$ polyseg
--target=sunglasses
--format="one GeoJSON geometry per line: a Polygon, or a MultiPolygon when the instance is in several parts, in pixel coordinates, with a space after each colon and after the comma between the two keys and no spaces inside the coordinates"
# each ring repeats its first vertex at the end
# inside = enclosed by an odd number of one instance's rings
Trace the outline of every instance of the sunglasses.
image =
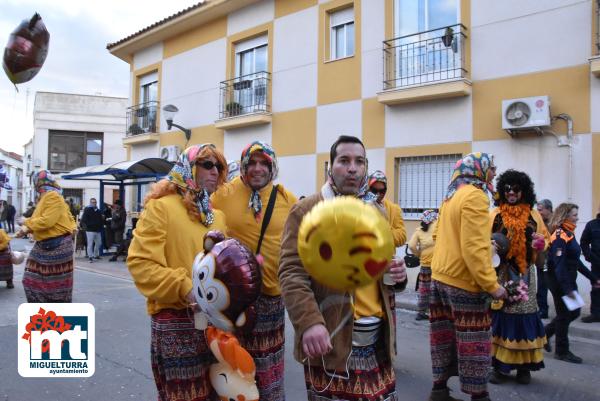
{"type": "Polygon", "coordinates": [[[215,166],[219,172],[223,172],[224,166],[220,163],[215,163],[209,160],[205,160],[207,161],[198,162],[195,164],[207,170],[212,170],[215,166]]]}
{"type": "Polygon", "coordinates": [[[521,187],[518,185],[505,185],[504,188],[505,193],[513,192],[516,193],[521,192],[521,187]]]}
{"type": "Polygon", "coordinates": [[[386,188],[382,189],[377,189],[373,188],[369,191],[376,195],[379,194],[385,194],[387,190],[386,188]]]}

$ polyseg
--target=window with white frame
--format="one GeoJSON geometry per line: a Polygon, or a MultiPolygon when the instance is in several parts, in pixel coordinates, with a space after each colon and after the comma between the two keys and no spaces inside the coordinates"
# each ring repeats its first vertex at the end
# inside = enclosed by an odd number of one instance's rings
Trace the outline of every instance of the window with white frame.
{"type": "Polygon", "coordinates": [[[158,72],[154,72],[143,76],[139,78],[140,93],[139,94],[139,103],[146,103],[156,101],[158,100],[158,72]]]}
{"type": "Polygon", "coordinates": [[[234,96],[233,103],[240,109],[235,112],[243,113],[262,111],[266,111],[267,83],[267,78],[265,74],[268,69],[268,35],[264,34],[235,44],[235,81],[233,84],[234,96]]]}
{"type": "Polygon", "coordinates": [[[353,7],[351,7],[330,13],[330,59],[333,60],[351,56],[354,55],[355,44],[354,11],[353,7]]]}
{"type": "Polygon", "coordinates": [[[399,204],[403,211],[404,218],[409,219],[418,219],[420,215],[424,210],[431,209],[439,209],[445,195],[446,190],[457,160],[461,158],[462,154],[450,154],[448,155],[422,156],[410,157],[403,157],[396,159],[397,173],[397,185],[399,204]]]}

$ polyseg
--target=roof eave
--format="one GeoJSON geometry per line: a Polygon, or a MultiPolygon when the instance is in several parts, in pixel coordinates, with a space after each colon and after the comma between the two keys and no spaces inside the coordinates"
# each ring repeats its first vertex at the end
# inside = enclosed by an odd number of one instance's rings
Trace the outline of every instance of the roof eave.
{"type": "Polygon", "coordinates": [[[202,6],[191,10],[190,11],[161,23],[154,27],[138,34],[133,34],[129,39],[122,41],[118,41],[113,44],[107,45],[108,52],[115,56],[130,64],[133,62],[133,55],[137,52],[171,37],[172,37],[199,26],[210,21],[226,15],[236,10],[260,1],[261,0],[207,0],[202,6]]]}

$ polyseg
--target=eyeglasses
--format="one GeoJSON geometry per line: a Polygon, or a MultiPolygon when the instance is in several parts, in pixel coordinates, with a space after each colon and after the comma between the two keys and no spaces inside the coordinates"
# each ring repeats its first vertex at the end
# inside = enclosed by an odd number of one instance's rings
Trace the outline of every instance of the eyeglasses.
{"type": "Polygon", "coordinates": [[[209,160],[205,160],[207,161],[198,162],[195,164],[207,170],[212,170],[215,166],[219,172],[223,172],[224,167],[223,165],[219,163],[215,163],[209,160]]]}
{"type": "Polygon", "coordinates": [[[387,190],[386,188],[380,189],[371,188],[370,191],[371,192],[376,195],[379,194],[385,194],[387,190]]]}
{"type": "Polygon", "coordinates": [[[511,192],[511,191],[515,193],[521,192],[521,187],[518,185],[508,185],[508,184],[504,186],[504,192],[507,193],[511,192]]]}

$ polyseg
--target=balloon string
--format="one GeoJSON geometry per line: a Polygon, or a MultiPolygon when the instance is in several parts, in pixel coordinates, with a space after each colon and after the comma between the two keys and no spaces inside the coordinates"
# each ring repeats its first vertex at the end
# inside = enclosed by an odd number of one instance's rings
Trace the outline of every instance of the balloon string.
{"type": "Polygon", "coordinates": [[[14,86],[17,93],[19,93],[19,91],[17,85],[13,83],[14,86]]]}
{"type": "MultiPolygon", "coordinates": [[[[325,365],[324,357],[325,356],[321,355],[321,359],[323,370],[330,377],[329,381],[325,387],[321,389],[317,389],[314,384],[310,361],[310,357],[305,358],[302,362],[308,362],[308,374],[312,389],[316,392],[319,393],[325,392],[331,385],[334,378],[337,378],[345,380],[349,380],[350,376],[349,367],[349,361],[352,354],[352,347],[346,359],[345,366],[345,375],[340,375],[336,374],[337,370],[338,369],[334,369],[332,373],[328,371],[325,365]]],[[[331,341],[339,332],[349,319],[353,316],[354,304],[354,299],[352,294],[349,294],[350,299],[350,303],[352,307],[350,312],[345,316],[331,333],[330,337],[331,341]]]]}

